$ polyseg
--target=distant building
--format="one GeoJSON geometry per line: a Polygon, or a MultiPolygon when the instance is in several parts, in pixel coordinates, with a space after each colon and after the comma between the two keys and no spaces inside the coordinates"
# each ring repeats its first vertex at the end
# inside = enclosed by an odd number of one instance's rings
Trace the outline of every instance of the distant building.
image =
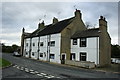
{"type": "Polygon", "coordinates": [[[38,24],[38,29],[31,33],[26,33],[24,27],[21,39],[21,54],[26,57],[47,61],[58,63],[64,63],[65,60],[84,61],[94,62],[96,66],[102,66],[107,65],[111,63],[111,39],[107,31],[107,22],[103,16],[100,16],[99,23],[99,28],[88,29],[85,25],[82,19],[82,15],[80,10],[76,10],[75,12],[75,16],[68,19],[62,20],[63,21],[58,21],[58,19],[54,17],[53,19],[53,23],[48,25],[45,25],[44,22],[38,24]]]}

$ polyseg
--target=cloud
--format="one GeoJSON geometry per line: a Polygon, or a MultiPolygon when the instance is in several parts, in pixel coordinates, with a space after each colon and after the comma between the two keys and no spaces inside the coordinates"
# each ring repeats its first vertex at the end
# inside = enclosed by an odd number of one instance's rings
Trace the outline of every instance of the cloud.
{"type": "MultiPolygon", "coordinates": [[[[25,28],[27,32],[31,32],[38,28],[38,23],[40,18],[42,20],[40,21],[41,23],[43,19],[46,25],[53,23],[52,22],[53,17],[57,17],[59,21],[74,16],[74,14],[75,8],[80,9],[82,13],[82,17],[84,22],[89,22],[94,25],[95,24],[97,24],[96,27],[98,27],[98,23],[99,17],[101,15],[105,16],[108,22],[108,30],[112,39],[114,39],[118,35],[116,30],[118,30],[118,21],[117,23],[118,17],[118,7],[117,2],[106,2],[102,3],[96,2],[3,2],[2,5],[2,9],[1,8],[0,10],[2,10],[2,40],[3,38],[4,42],[12,43],[12,41],[16,42],[19,46],[20,44],[20,40],[21,30],[23,27],[25,28]]],[[[116,43],[117,42],[113,40],[112,42],[112,43],[116,43]]]]}

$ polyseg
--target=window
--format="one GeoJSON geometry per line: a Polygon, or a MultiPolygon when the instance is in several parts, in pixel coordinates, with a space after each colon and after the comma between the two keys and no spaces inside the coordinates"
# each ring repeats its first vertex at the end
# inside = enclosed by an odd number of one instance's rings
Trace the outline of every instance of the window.
{"type": "Polygon", "coordinates": [[[55,57],[55,55],[54,54],[50,54],[50,59],[54,59],[55,57]]]}
{"type": "Polygon", "coordinates": [[[35,43],[33,43],[33,46],[35,46],[35,43]]]}
{"type": "Polygon", "coordinates": [[[77,45],[77,39],[73,39],[73,45],[77,45]]]}
{"type": "Polygon", "coordinates": [[[43,57],[43,53],[40,53],[40,57],[43,57]]]}
{"type": "Polygon", "coordinates": [[[85,52],[81,52],[80,55],[80,61],[86,61],[86,53],[85,52]]]}
{"type": "Polygon", "coordinates": [[[26,46],[28,46],[28,43],[26,43],[26,46]]]}
{"type": "Polygon", "coordinates": [[[26,55],[28,55],[28,52],[26,52],[26,55]]]}
{"type": "Polygon", "coordinates": [[[50,41],[49,43],[48,41],[48,46],[55,46],[55,41],[50,41]]]}
{"type": "Polygon", "coordinates": [[[80,47],[86,47],[86,38],[80,38],[80,47]]]}
{"type": "Polygon", "coordinates": [[[43,46],[43,42],[40,42],[40,46],[43,46]]]}
{"type": "Polygon", "coordinates": [[[51,46],[55,46],[55,41],[51,41],[51,46]]]}
{"type": "Polygon", "coordinates": [[[34,52],[32,52],[32,56],[34,56],[34,52]]]}
{"type": "Polygon", "coordinates": [[[75,60],[75,53],[71,53],[70,58],[70,60],[75,60]]]}

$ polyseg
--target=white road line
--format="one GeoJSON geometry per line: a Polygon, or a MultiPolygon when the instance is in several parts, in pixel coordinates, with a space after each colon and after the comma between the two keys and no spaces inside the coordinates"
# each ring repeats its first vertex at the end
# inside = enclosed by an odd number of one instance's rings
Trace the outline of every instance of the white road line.
{"type": "Polygon", "coordinates": [[[15,67],[17,67],[17,65],[12,66],[15,67]]]}
{"type": "Polygon", "coordinates": [[[55,78],[59,78],[61,77],[57,77],[55,78]]]}
{"type": "Polygon", "coordinates": [[[25,70],[28,70],[28,68],[25,68],[25,70]]]}
{"type": "Polygon", "coordinates": [[[31,74],[35,74],[35,72],[30,72],[31,74]]]}
{"type": "Polygon", "coordinates": [[[27,70],[25,70],[25,72],[30,72],[27,70]]]}
{"type": "Polygon", "coordinates": [[[56,76],[50,75],[48,76],[52,77],[54,77],[56,76]]]}
{"type": "Polygon", "coordinates": [[[37,71],[34,71],[36,74],[40,72],[37,71]]]}
{"type": "Polygon", "coordinates": [[[18,69],[20,69],[19,65],[17,68],[18,69]]]}
{"type": "Polygon", "coordinates": [[[31,72],[35,71],[31,69],[30,69],[31,72]]]}
{"type": "Polygon", "coordinates": [[[46,76],[43,77],[50,78],[52,77],[46,76]]]}
{"type": "Polygon", "coordinates": [[[43,73],[39,73],[45,76],[46,75],[48,74],[43,73]]]}
{"type": "Polygon", "coordinates": [[[42,77],[44,75],[38,74],[37,75],[42,77]]]}

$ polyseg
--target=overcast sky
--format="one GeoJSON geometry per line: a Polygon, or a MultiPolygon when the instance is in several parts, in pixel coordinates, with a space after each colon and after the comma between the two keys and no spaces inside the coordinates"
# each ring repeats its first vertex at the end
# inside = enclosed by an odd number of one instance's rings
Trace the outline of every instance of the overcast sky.
{"type": "Polygon", "coordinates": [[[53,17],[59,18],[58,19],[59,21],[62,20],[69,18],[74,16],[74,12],[76,8],[80,10],[81,10],[82,14],[82,18],[85,23],[88,22],[90,22],[94,27],[98,27],[98,24],[99,16],[103,15],[104,17],[105,15],[107,22],[108,20],[108,31],[112,39],[112,44],[118,44],[118,3],[116,2],[79,2],[2,2],[2,5],[0,2],[0,9],[2,10],[2,14],[0,14],[0,21],[2,18],[2,33],[0,33],[0,38],[0,42],[7,44],[5,45],[10,45],[15,44],[20,45],[21,41],[20,43],[22,28],[24,27],[26,32],[32,32],[39,27],[37,26],[38,24],[40,18],[42,20],[40,21],[41,23],[43,19],[45,23],[45,25],[51,24],[52,22],[53,17]]]}

